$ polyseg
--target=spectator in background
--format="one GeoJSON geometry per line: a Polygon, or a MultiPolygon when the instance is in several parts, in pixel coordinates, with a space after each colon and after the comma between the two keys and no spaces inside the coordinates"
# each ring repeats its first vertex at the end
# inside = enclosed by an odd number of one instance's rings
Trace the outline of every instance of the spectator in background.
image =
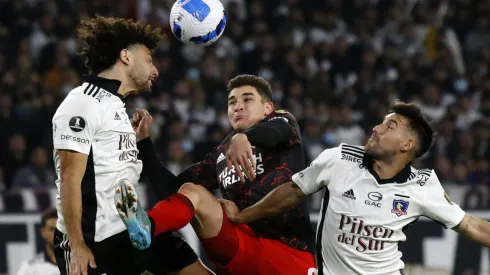
{"type": "Polygon", "coordinates": [[[7,188],[10,188],[12,183],[13,177],[16,172],[27,164],[27,146],[26,141],[23,135],[17,133],[11,136],[9,140],[9,145],[7,154],[3,156],[3,162],[1,165],[4,169],[4,174],[5,180],[7,184],[7,188]]]}
{"type": "Polygon", "coordinates": [[[55,177],[54,173],[51,168],[48,164],[48,160],[46,150],[42,147],[38,147],[33,150],[31,157],[30,163],[26,166],[17,171],[14,175],[12,180],[12,184],[11,188],[17,189],[18,188],[46,188],[52,185],[55,181],[55,177]]]}
{"type": "Polygon", "coordinates": [[[4,171],[2,167],[0,167],[0,192],[1,192],[7,189],[6,187],[6,183],[4,177],[4,171]]]}
{"type": "Polygon", "coordinates": [[[86,72],[82,60],[76,53],[80,45],[75,35],[76,21],[95,15],[138,17],[142,21],[160,25],[168,34],[167,39],[154,55],[154,63],[162,74],[153,86],[153,93],[127,99],[126,107],[130,113],[135,108],[148,108],[154,119],[152,133],[160,154],[179,167],[187,163],[174,157],[201,159],[204,147],[214,142],[213,135],[230,130],[225,111],[225,82],[239,73],[257,74],[270,81],[274,89],[274,101],[277,107],[290,110],[302,125],[305,147],[310,149],[309,155],[344,141],[362,145],[364,137],[385,112],[389,101],[398,98],[421,103],[424,111],[437,125],[439,134],[436,146],[419,161],[425,167],[444,167],[450,171],[459,170],[448,181],[463,184],[473,177],[472,164],[489,155],[488,137],[490,113],[490,49],[485,41],[489,40],[490,24],[487,18],[490,2],[474,4],[470,1],[276,1],[223,0],[229,19],[225,33],[213,46],[202,48],[187,46],[173,38],[169,28],[168,14],[175,0],[122,0],[113,8],[109,2],[92,0],[68,1],[61,0],[39,1],[18,0],[0,2],[0,140],[0,165],[4,170],[6,187],[11,187],[13,174],[26,165],[25,158],[31,148],[42,146],[50,153],[50,120],[45,120],[71,89],[79,84],[79,76],[86,72]],[[169,143],[176,139],[186,154],[169,154],[169,143]],[[9,147],[10,139],[23,139],[25,144],[12,151],[9,147]],[[313,118],[315,126],[306,128],[313,118]]]}
{"type": "Polygon", "coordinates": [[[0,130],[1,128],[0,135],[0,164],[7,154],[8,150],[9,139],[13,132],[12,132],[15,128],[16,120],[13,115],[12,106],[13,104],[11,95],[6,91],[0,91],[0,130]]]}
{"type": "Polygon", "coordinates": [[[60,273],[56,261],[53,249],[54,232],[56,228],[57,218],[57,212],[55,208],[50,208],[43,213],[41,217],[41,226],[40,231],[41,235],[45,242],[44,250],[31,259],[24,261],[21,266],[16,275],[59,275],[60,273]]]}
{"type": "Polygon", "coordinates": [[[365,138],[365,132],[354,120],[351,108],[347,106],[343,106],[340,108],[339,119],[339,125],[335,132],[336,139],[339,145],[341,141],[349,144],[362,144],[365,138]]]}
{"type": "Polygon", "coordinates": [[[167,161],[165,165],[173,174],[177,175],[192,163],[189,159],[184,149],[181,144],[181,140],[174,140],[169,142],[167,152],[168,150],[167,161]]]}

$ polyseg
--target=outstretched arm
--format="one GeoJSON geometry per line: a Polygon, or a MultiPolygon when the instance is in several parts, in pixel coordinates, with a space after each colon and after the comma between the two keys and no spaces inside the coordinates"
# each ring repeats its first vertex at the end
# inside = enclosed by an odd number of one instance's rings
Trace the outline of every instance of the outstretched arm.
{"type": "Polygon", "coordinates": [[[482,245],[490,248],[490,222],[474,217],[466,213],[463,219],[457,226],[453,228],[453,230],[482,245]]]}
{"type": "Polygon", "coordinates": [[[221,201],[222,205],[224,206],[228,216],[233,223],[249,223],[264,217],[276,214],[305,200],[309,195],[314,193],[327,186],[331,180],[332,171],[339,149],[337,147],[332,149],[327,149],[314,160],[309,167],[298,173],[292,175],[292,181],[279,186],[267,194],[262,200],[240,212],[232,202],[228,201],[221,201]]]}
{"type": "Polygon", "coordinates": [[[152,141],[149,136],[147,137],[137,143],[137,147],[139,151],[140,158],[143,163],[143,168],[142,175],[147,176],[151,187],[153,191],[156,195],[159,200],[161,200],[176,192],[180,188],[180,184],[178,184],[177,177],[165,167],[155,149],[152,141]]]}
{"type": "Polygon", "coordinates": [[[132,127],[136,134],[137,142],[137,147],[139,151],[139,157],[143,163],[142,175],[147,176],[149,180],[151,188],[159,200],[161,200],[176,192],[179,188],[176,176],[165,167],[158,154],[150,137],[150,131],[152,123],[152,118],[148,111],[144,110],[137,110],[132,119],[132,127]]]}
{"type": "Polygon", "coordinates": [[[166,168],[156,151],[150,138],[148,137],[140,141],[139,141],[137,145],[140,152],[140,158],[143,163],[143,169],[142,174],[148,177],[152,189],[160,200],[165,198],[172,194],[176,193],[184,183],[190,182],[201,185],[209,189],[218,189],[215,171],[214,164],[209,157],[200,162],[193,164],[176,176],[166,168]]]}
{"type": "Polygon", "coordinates": [[[276,214],[305,200],[307,197],[299,187],[293,182],[289,182],[279,186],[264,197],[262,200],[238,213],[233,217],[229,217],[233,223],[242,224],[250,223],[267,216],[271,216],[276,214]]]}
{"type": "Polygon", "coordinates": [[[192,165],[176,176],[166,168],[156,151],[150,137],[150,131],[152,123],[152,116],[145,110],[137,110],[132,119],[132,125],[137,137],[137,147],[139,151],[139,156],[143,163],[143,169],[142,174],[148,177],[152,188],[159,199],[163,199],[177,192],[184,183],[191,182],[197,184],[202,185],[208,189],[218,189],[215,165],[216,156],[214,151],[207,155],[204,160],[192,165]]]}

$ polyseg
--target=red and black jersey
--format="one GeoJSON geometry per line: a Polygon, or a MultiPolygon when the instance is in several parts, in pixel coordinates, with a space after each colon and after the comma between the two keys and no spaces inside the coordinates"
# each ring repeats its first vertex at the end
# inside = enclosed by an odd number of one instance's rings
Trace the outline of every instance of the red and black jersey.
{"type": "MultiPolygon", "coordinates": [[[[299,127],[295,118],[288,111],[277,110],[255,126],[244,131],[253,147],[253,152],[256,162],[256,178],[253,182],[247,179],[245,183],[241,182],[235,168],[228,169],[226,163],[226,153],[230,140],[236,132],[231,133],[223,142],[210,153],[202,161],[191,166],[181,173],[178,177],[180,183],[189,182],[202,185],[208,189],[220,189],[224,197],[229,200],[234,201],[240,210],[255,204],[275,188],[284,183],[291,182],[293,174],[306,168],[304,157],[304,152],[301,142],[299,127]]],[[[280,240],[296,249],[313,252],[314,234],[310,222],[307,200],[305,202],[289,209],[277,215],[261,219],[249,225],[258,234],[263,237],[280,240]]]]}

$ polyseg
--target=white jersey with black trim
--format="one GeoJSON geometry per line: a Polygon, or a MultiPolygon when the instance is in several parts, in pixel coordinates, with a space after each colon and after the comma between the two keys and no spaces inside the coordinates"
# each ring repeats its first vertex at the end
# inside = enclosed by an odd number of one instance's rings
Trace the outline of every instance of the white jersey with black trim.
{"type": "Polygon", "coordinates": [[[123,102],[117,92],[120,85],[120,81],[88,76],[82,85],[72,90],[57,109],[52,121],[53,125],[54,157],[57,176],[56,184],[58,188],[57,204],[58,218],[57,226],[58,230],[66,234],[66,228],[61,209],[60,188],[60,166],[58,150],[71,150],[88,155],[86,171],[81,184],[82,194],[82,229],[85,241],[101,241],[126,229],[117,212],[114,203],[115,183],[124,178],[137,185],[142,169],[142,163],[138,158],[138,152],[136,142],[136,135],[132,127],[123,102]]]}
{"type": "Polygon", "coordinates": [[[57,265],[51,262],[48,257],[46,253],[40,253],[31,259],[26,260],[22,263],[20,268],[17,273],[17,275],[61,275],[57,265]]]}
{"type": "Polygon", "coordinates": [[[363,148],[342,143],[339,147],[325,150],[304,170],[294,175],[292,179],[307,196],[325,187],[328,191],[324,199],[317,235],[317,249],[319,266],[323,265],[323,270],[319,270],[319,274],[334,275],[340,274],[399,275],[404,267],[401,253],[398,249],[398,243],[407,240],[402,230],[421,216],[426,216],[442,224],[447,228],[452,228],[461,222],[465,213],[459,206],[451,201],[443,189],[434,171],[427,169],[418,170],[408,166],[391,180],[381,180],[367,168],[372,166],[372,159],[365,155],[363,148]]]}

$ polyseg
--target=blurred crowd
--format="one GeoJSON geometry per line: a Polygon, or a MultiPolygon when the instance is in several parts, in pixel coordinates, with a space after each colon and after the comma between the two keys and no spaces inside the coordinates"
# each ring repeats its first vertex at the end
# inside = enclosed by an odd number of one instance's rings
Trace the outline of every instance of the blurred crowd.
{"type": "Polygon", "coordinates": [[[276,108],[286,108],[300,121],[308,162],[323,150],[343,142],[362,145],[370,135],[373,126],[382,121],[392,100],[397,98],[418,103],[437,129],[438,137],[430,152],[417,161],[413,166],[434,168],[442,181],[457,184],[490,184],[490,39],[489,0],[398,0],[222,0],[229,19],[223,37],[214,45],[204,48],[181,45],[169,31],[169,12],[174,0],[1,0],[0,5],[0,190],[12,190],[25,187],[45,188],[54,186],[51,119],[57,107],[71,89],[80,84],[80,76],[87,72],[78,53],[81,45],[76,36],[77,22],[95,15],[118,16],[137,19],[163,28],[166,34],[165,42],[155,51],[154,61],[161,75],[154,84],[153,93],[129,98],[125,106],[130,114],[137,108],[147,108],[153,116],[152,138],[167,166],[175,173],[201,158],[222,140],[231,131],[226,114],[226,82],[237,74],[246,73],[259,75],[272,83],[276,108]]]}

